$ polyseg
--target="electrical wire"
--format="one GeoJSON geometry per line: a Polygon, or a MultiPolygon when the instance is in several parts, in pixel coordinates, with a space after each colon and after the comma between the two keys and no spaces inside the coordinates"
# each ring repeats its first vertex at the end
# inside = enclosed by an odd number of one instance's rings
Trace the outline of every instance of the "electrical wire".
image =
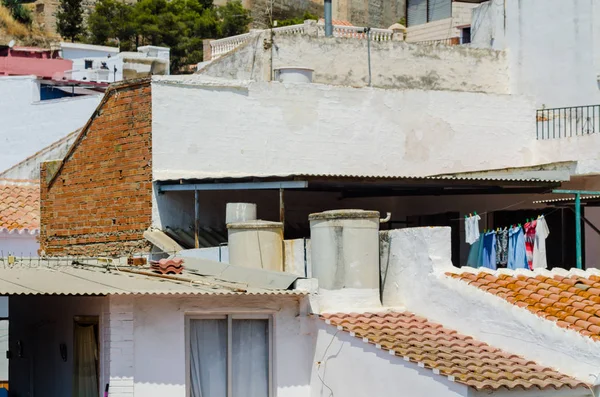
{"type": "MultiPolygon", "coordinates": [[[[322,364],[329,349],[333,343],[339,331],[339,328],[333,335],[331,340],[325,350],[321,359],[318,363],[318,366],[320,367],[321,363],[322,364]]],[[[319,372],[319,368],[318,369],[317,367],[317,375],[319,379],[322,383],[330,392],[330,397],[334,397],[334,393],[330,386],[327,385],[324,380],[321,376],[319,372]]]]}

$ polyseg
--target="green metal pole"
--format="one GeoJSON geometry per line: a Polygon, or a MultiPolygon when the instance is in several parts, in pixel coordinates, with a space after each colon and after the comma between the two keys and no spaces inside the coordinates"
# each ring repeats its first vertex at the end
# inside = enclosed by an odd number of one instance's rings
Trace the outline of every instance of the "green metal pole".
{"type": "Polygon", "coordinates": [[[576,233],[576,265],[578,269],[582,269],[582,248],[581,233],[582,235],[581,226],[581,194],[576,192],[575,197],[575,201],[576,233]]]}

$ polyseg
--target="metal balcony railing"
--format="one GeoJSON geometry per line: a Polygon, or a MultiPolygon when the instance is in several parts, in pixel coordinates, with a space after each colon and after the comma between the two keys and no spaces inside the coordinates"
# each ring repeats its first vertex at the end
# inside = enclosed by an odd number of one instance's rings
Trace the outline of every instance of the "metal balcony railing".
{"type": "Polygon", "coordinates": [[[600,105],[588,105],[590,106],[567,107],[563,108],[543,109],[537,110],[536,115],[537,126],[536,129],[537,139],[541,140],[556,139],[588,135],[599,132],[600,128],[600,105]]]}

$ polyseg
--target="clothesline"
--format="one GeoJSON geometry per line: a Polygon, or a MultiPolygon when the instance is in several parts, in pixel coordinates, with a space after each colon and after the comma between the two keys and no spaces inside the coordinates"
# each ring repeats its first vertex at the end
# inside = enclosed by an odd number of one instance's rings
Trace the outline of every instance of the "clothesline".
{"type": "Polygon", "coordinates": [[[493,230],[484,229],[482,234],[479,230],[479,222],[482,218],[477,214],[465,217],[465,241],[472,246],[467,260],[467,266],[478,267],[486,267],[494,270],[500,267],[507,267],[511,269],[525,268],[531,270],[535,268],[547,268],[545,241],[550,233],[545,218],[560,208],[556,208],[543,215],[529,219],[523,225],[519,224],[493,230]]]}
{"type": "MultiPolygon", "coordinates": [[[[480,213],[477,214],[481,216],[484,215],[491,213],[502,211],[525,203],[530,201],[530,199],[528,200],[523,200],[498,209],[491,210],[480,213]]],[[[462,221],[465,217],[461,218],[450,219],[450,221],[462,221]]],[[[547,214],[554,212],[554,210],[551,212],[547,214]]]]}

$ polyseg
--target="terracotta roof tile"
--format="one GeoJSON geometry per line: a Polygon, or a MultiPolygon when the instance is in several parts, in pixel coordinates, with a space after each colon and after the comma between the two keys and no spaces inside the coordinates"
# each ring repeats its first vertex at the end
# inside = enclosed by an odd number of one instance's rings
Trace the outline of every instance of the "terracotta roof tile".
{"type": "Polygon", "coordinates": [[[19,181],[3,179],[0,182],[0,231],[17,232],[22,233],[27,231],[31,233],[39,231],[40,225],[40,189],[38,181],[19,181]]]}
{"type": "Polygon", "coordinates": [[[322,314],[321,318],[343,330],[402,357],[425,366],[444,376],[453,377],[455,381],[480,390],[513,389],[519,387],[527,389],[564,388],[588,387],[583,383],[549,368],[540,366],[531,361],[513,354],[507,353],[465,335],[461,334],[408,312],[393,312],[391,313],[376,313],[322,314]]]}
{"type": "Polygon", "coordinates": [[[596,288],[599,278],[593,275],[586,277],[574,275],[551,275],[551,277],[540,275],[533,276],[504,274],[495,275],[485,272],[475,274],[466,272],[461,274],[447,273],[448,276],[464,281],[496,295],[517,306],[522,307],[539,316],[556,323],[560,327],[575,330],[595,340],[600,340],[600,288],[596,288]],[[504,284],[508,290],[503,294],[498,293],[493,290],[498,289],[504,284]]]}

